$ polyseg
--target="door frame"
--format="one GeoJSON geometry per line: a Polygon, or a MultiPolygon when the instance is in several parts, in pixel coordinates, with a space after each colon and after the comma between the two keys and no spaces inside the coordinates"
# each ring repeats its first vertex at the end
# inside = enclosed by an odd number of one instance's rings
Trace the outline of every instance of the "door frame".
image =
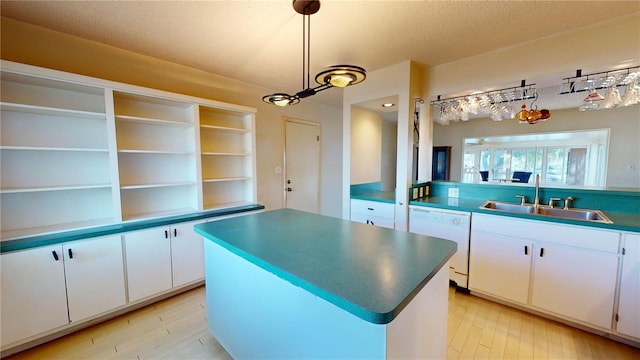
{"type": "Polygon", "coordinates": [[[287,203],[287,174],[288,170],[286,154],[287,152],[287,145],[286,128],[287,122],[292,122],[306,125],[315,126],[317,130],[318,142],[318,149],[317,153],[318,157],[317,182],[317,187],[316,196],[317,202],[316,213],[320,214],[321,204],[320,194],[321,180],[321,140],[320,136],[321,132],[321,124],[318,122],[283,116],[282,127],[283,145],[282,147],[283,151],[282,156],[283,162],[282,193],[283,193],[282,202],[284,208],[288,208],[287,203]]]}

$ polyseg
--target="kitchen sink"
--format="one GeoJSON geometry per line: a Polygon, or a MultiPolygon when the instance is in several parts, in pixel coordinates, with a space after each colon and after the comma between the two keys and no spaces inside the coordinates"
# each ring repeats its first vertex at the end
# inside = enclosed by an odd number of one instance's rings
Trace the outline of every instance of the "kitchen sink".
{"type": "Polygon", "coordinates": [[[580,220],[592,222],[609,223],[613,223],[605,214],[598,210],[580,209],[572,209],[554,208],[541,205],[536,207],[532,204],[518,204],[493,201],[487,201],[480,206],[481,209],[486,209],[513,213],[530,214],[550,217],[570,219],[580,220]]]}

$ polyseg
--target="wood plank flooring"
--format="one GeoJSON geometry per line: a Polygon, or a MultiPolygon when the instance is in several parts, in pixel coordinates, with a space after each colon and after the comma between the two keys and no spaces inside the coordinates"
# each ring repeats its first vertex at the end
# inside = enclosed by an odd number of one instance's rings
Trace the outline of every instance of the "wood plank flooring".
{"type": "MultiPolygon", "coordinates": [[[[8,360],[31,359],[231,359],[229,355],[207,330],[204,286],[114,319],[6,358],[8,360]]],[[[448,341],[447,358],[453,359],[640,359],[639,349],[551,321],[473,296],[457,292],[450,288],[449,296],[448,341]]]]}

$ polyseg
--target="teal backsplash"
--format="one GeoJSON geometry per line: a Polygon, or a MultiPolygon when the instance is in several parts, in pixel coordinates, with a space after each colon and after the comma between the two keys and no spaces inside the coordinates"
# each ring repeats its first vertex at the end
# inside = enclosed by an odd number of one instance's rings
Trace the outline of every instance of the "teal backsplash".
{"type": "MultiPolygon", "coordinates": [[[[549,198],[554,197],[564,199],[569,196],[574,198],[570,206],[574,208],[591,209],[629,213],[640,213],[640,189],[601,189],[554,188],[541,186],[539,192],[540,204],[547,204],[549,198]]],[[[502,201],[516,203],[520,201],[515,195],[525,195],[528,203],[533,203],[535,195],[535,186],[515,185],[445,182],[434,181],[429,183],[430,187],[430,196],[447,197],[449,188],[459,188],[459,198],[502,201]]]]}

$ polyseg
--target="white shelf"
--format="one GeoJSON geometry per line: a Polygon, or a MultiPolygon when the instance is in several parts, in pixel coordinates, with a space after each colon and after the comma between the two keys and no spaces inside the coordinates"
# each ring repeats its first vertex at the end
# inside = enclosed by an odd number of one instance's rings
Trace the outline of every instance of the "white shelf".
{"type": "Polygon", "coordinates": [[[203,183],[214,182],[218,182],[237,181],[249,180],[252,178],[250,177],[230,177],[226,178],[213,178],[203,179],[203,183]]]}
{"type": "Polygon", "coordinates": [[[195,208],[180,208],[178,209],[173,209],[166,211],[160,211],[139,213],[129,214],[123,215],[123,221],[134,221],[166,216],[193,213],[199,210],[195,208]]]}
{"type": "Polygon", "coordinates": [[[248,201],[232,201],[234,202],[206,203],[205,202],[204,208],[205,210],[220,209],[236,207],[244,206],[248,205],[252,205],[255,203],[248,201]]]}
{"type": "Polygon", "coordinates": [[[0,109],[3,111],[10,111],[28,113],[46,115],[60,115],[83,118],[105,119],[107,114],[103,113],[86,111],[70,109],[49,107],[35,105],[15,103],[0,102],[0,109]]]}
{"type": "Polygon", "coordinates": [[[0,193],[4,194],[19,193],[43,192],[58,191],[80,190],[93,189],[107,188],[111,188],[111,184],[96,184],[92,185],[65,186],[30,187],[18,188],[20,187],[4,188],[0,189],[0,193]]]}
{"type": "Polygon", "coordinates": [[[178,182],[174,183],[163,183],[145,184],[125,185],[121,185],[120,189],[123,190],[128,190],[145,189],[154,188],[171,187],[186,186],[190,186],[197,185],[197,183],[195,182],[178,182]]]}
{"type": "Polygon", "coordinates": [[[50,147],[28,146],[0,146],[0,150],[6,150],[29,151],[44,151],[48,152],[53,151],[58,151],[79,152],[88,152],[107,153],[109,149],[101,149],[79,148],[50,147]]]}
{"type": "Polygon", "coordinates": [[[201,155],[206,156],[248,156],[252,155],[250,153],[232,152],[202,152],[201,155]]]}
{"type": "Polygon", "coordinates": [[[81,229],[94,227],[98,226],[107,225],[114,223],[114,219],[111,217],[108,218],[92,219],[93,220],[73,222],[54,224],[56,225],[32,227],[15,230],[2,231],[1,236],[2,241],[10,240],[10,239],[28,236],[34,234],[40,234],[44,235],[70,229],[81,229]]]}
{"type": "Polygon", "coordinates": [[[194,152],[182,151],[174,151],[154,150],[150,150],[128,149],[120,149],[119,148],[118,153],[127,154],[148,154],[171,155],[195,155],[195,150],[194,152]]]}
{"type": "Polygon", "coordinates": [[[248,133],[252,130],[241,128],[237,128],[220,126],[208,125],[200,125],[200,128],[204,130],[216,131],[225,132],[244,133],[248,133]]]}
{"type": "Polygon", "coordinates": [[[136,123],[146,124],[150,125],[169,126],[173,126],[192,127],[194,124],[181,121],[175,121],[162,119],[150,118],[139,117],[135,116],[121,115],[116,115],[115,117],[117,121],[136,123]]]}

